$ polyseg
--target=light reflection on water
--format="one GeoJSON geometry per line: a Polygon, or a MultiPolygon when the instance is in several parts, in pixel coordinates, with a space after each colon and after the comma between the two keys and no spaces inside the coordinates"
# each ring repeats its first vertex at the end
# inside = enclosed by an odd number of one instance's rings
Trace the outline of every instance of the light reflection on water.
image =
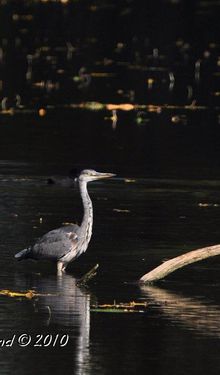
{"type": "Polygon", "coordinates": [[[193,297],[189,296],[189,297],[182,295],[182,293],[176,293],[162,288],[151,286],[140,286],[144,297],[153,305],[155,309],[160,311],[171,321],[174,326],[178,325],[187,330],[191,330],[195,334],[220,338],[220,308],[219,304],[214,304],[204,296],[202,299],[197,296],[193,297]]]}
{"type": "Polygon", "coordinates": [[[72,355],[73,359],[73,366],[75,362],[76,374],[84,374],[89,362],[89,349],[90,327],[90,294],[87,290],[77,287],[76,280],[70,275],[66,275],[63,277],[48,277],[40,278],[34,283],[38,292],[44,294],[50,294],[52,296],[40,297],[35,306],[36,312],[41,314],[42,308],[45,315],[46,311],[48,315],[46,322],[46,326],[60,326],[65,333],[71,336],[75,338],[74,349],[72,355]]]}

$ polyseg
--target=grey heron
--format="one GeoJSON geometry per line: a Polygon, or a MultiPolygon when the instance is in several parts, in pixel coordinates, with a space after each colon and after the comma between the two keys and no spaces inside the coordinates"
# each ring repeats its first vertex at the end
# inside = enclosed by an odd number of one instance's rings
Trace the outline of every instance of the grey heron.
{"type": "Polygon", "coordinates": [[[116,176],[111,173],[100,173],[91,169],[81,171],[78,180],[84,211],[83,218],[80,226],[73,224],[61,227],[57,229],[50,231],[44,235],[33,245],[15,254],[15,258],[19,260],[26,259],[43,260],[41,259],[56,261],[57,263],[57,269],[58,275],[65,271],[66,266],[75,259],[79,257],[82,253],[86,251],[92,234],[93,216],[93,209],[92,202],[89,196],[87,188],[87,183],[93,181],[116,176]]]}

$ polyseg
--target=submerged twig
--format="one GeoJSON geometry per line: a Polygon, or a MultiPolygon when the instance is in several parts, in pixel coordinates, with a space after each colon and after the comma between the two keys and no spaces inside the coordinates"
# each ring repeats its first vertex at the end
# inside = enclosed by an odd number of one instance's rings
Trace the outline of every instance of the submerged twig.
{"type": "Polygon", "coordinates": [[[88,282],[90,280],[94,277],[95,277],[97,273],[96,270],[98,269],[99,265],[100,264],[97,264],[89,271],[77,281],[77,286],[85,286],[88,282]]]}

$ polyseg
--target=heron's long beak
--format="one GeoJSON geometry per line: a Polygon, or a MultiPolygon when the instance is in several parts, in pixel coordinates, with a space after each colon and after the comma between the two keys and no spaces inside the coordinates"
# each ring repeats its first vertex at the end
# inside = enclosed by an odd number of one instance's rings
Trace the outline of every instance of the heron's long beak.
{"type": "Polygon", "coordinates": [[[98,173],[96,177],[96,179],[101,179],[108,178],[116,176],[116,174],[108,173],[98,173]]]}

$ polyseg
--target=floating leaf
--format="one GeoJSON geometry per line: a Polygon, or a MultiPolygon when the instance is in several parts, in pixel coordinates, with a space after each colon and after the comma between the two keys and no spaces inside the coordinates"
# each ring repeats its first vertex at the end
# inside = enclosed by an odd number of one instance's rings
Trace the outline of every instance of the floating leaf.
{"type": "Polygon", "coordinates": [[[197,205],[200,207],[206,208],[209,207],[219,207],[219,204],[215,203],[201,203],[201,202],[197,205]]]}
{"type": "Polygon", "coordinates": [[[125,103],[123,104],[106,104],[106,108],[109,110],[117,110],[130,111],[135,109],[135,106],[133,104],[125,103]]]}
{"type": "Polygon", "coordinates": [[[114,208],[113,211],[116,212],[129,213],[130,213],[130,210],[126,209],[120,209],[114,208]]]}
{"type": "MultiPolygon", "coordinates": [[[[35,292],[34,290],[29,290],[24,292],[10,291],[12,290],[3,289],[5,290],[0,290],[0,295],[4,296],[13,297],[24,297],[30,299],[40,296],[44,296],[44,294],[40,294],[35,292]]],[[[46,294],[47,296],[51,294],[46,294]]]]}
{"type": "Polygon", "coordinates": [[[6,290],[0,290],[0,295],[3,295],[11,297],[25,297],[30,299],[36,296],[38,296],[38,295],[35,291],[31,290],[29,290],[25,292],[17,292],[5,289],[6,290]]]}
{"type": "Polygon", "coordinates": [[[114,77],[117,75],[113,73],[101,72],[93,72],[89,74],[93,77],[100,78],[110,77],[114,77]]]}
{"type": "Polygon", "coordinates": [[[135,183],[136,181],[136,179],[128,179],[128,178],[124,180],[126,183],[135,183]]]}

